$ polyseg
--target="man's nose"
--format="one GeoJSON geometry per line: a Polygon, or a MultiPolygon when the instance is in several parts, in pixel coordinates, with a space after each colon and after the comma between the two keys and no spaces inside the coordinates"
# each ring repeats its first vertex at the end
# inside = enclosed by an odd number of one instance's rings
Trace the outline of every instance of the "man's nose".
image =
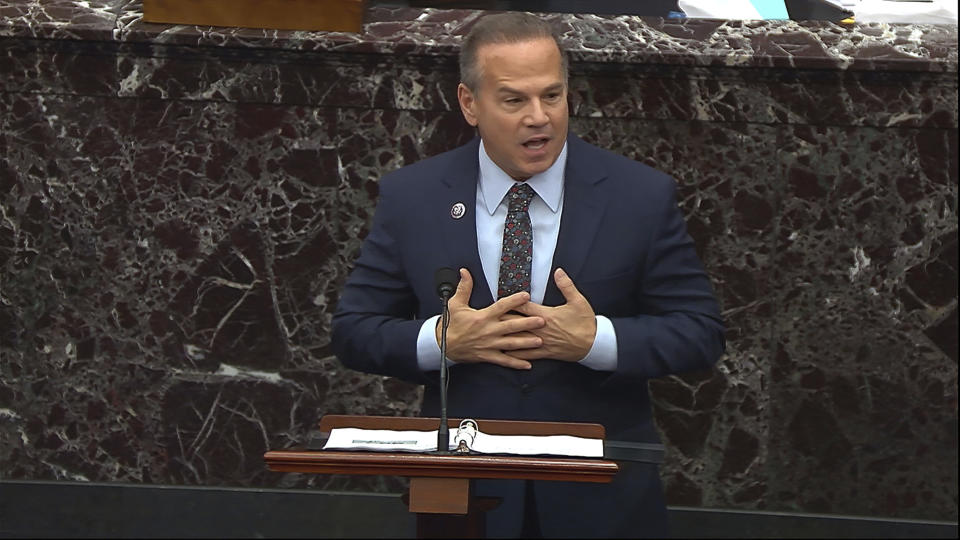
{"type": "Polygon", "coordinates": [[[525,117],[525,123],[530,126],[540,126],[548,123],[549,117],[546,112],[546,110],[542,103],[539,99],[530,100],[530,106],[525,117]]]}

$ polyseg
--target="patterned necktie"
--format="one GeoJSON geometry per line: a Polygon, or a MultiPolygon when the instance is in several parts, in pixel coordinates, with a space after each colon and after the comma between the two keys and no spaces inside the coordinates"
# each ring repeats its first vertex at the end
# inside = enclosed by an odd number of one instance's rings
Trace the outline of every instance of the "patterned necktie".
{"type": "Polygon", "coordinates": [[[529,205],[534,195],[533,189],[524,182],[517,182],[512,186],[507,195],[509,205],[504,227],[498,289],[498,299],[522,291],[530,291],[530,277],[532,257],[532,227],[528,211],[529,205]]]}

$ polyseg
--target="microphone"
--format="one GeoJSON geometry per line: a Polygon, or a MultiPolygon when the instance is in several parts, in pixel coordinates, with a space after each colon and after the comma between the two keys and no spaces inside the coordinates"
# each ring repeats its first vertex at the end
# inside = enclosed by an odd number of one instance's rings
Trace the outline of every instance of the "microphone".
{"type": "Polygon", "coordinates": [[[459,272],[449,267],[441,267],[435,273],[435,285],[438,296],[442,299],[449,299],[455,292],[459,279],[459,272]]]}
{"type": "Polygon", "coordinates": [[[449,267],[441,267],[435,273],[435,284],[437,293],[442,302],[440,350],[441,350],[440,385],[441,411],[440,423],[438,429],[438,442],[437,449],[438,453],[450,453],[449,446],[449,430],[447,414],[447,394],[448,378],[446,356],[446,332],[449,325],[449,316],[448,300],[455,292],[459,279],[459,272],[449,267]]]}

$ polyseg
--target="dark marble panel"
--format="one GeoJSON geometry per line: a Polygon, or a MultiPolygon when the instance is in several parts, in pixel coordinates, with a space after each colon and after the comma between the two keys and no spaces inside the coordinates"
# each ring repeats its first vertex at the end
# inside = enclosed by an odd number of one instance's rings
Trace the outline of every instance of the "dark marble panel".
{"type": "Polygon", "coordinates": [[[117,38],[116,27],[117,16],[124,4],[129,4],[131,0],[93,0],[82,2],[67,0],[7,0],[0,4],[0,37],[35,37],[47,39],[86,40],[105,41],[117,38]]]}
{"type": "Polygon", "coordinates": [[[621,16],[615,17],[584,15],[553,15],[553,19],[564,30],[573,58],[585,60],[601,59],[616,63],[700,65],[715,66],[854,69],[877,70],[895,66],[910,70],[941,69],[932,65],[922,66],[918,59],[945,60],[957,57],[948,43],[956,28],[928,25],[921,30],[925,36],[943,45],[928,50],[917,43],[917,25],[841,25],[819,21],[755,21],[692,19],[678,20],[621,16]]]}
{"type": "Polygon", "coordinates": [[[417,56],[399,60],[384,56],[372,58],[355,54],[312,53],[239,49],[199,49],[180,46],[0,39],[0,66],[5,76],[3,84],[4,91],[78,94],[133,98],[262,103],[382,109],[442,111],[459,110],[455,99],[458,76],[455,56],[417,56]]]}
{"type": "Polygon", "coordinates": [[[373,109],[424,110],[444,111],[456,108],[455,92],[458,81],[456,63],[453,57],[414,57],[401,60],[383,56],[371,58],[353,54],[301,53],[220,49],[200,49],[181,47],[123,47],[117,65],[117,94],[124,97],[265,103],[293,105],[317,105],[373,109]]]}
{"type": "Polygon", "coordinates": [[[68,42],[48,40],[28,40],[0,39],[0,72],[3,76],[1,89],[6,92],[95,95],[107,96],[116,95],[117,83],[117,70],[116,45],[97,42],[68,42]]]}
{"type": "MultiPolygon", "coordinates": [[[[2,66],[14,76],[8,82],[10,90],[33,91],[44,89],[130,97],[319,105],[418,110],[457,110],[453,96],[457,80],[454,48],[436,46],[400,57],[359,55],[342,48],[312,52],[207,43],[205,47],[170,44],[166,30],[151,42],[135,41],[112,46],[100,42],[69,46],[60,41],[2,41],[2,66]]],[[[883,127],[949,127],[957,123],[956,76],[932,73],[849,70],[808,70],[688,66],[659,62],[636,64],[621,58],[617,64],[601,57],[582,55],[584,61],[574,64],[571,101],[574,113],[581,116],[658,119],[689,119],[736,122],[861,125],[883,127]]],[[[451,17],[443,12],[430,11],[430,17],[451,17]]],[[[935,42],[924,44],[925,49],[936,50],[935,42]]],[[[251,30],[222,30],[226,32],[260,32],[251,30]]],[[[386,15],[376,9],[372,19],[386,15]]],[[[583,44],[571,43],[572,52],[583,44]]]]}
{"type": "Polygon", "coordinates": [[[574,63],[571,70],[571,105],[573,114],[586,117],[662,120],[686,120],[772,124],[817,124],[886,127],[933,127],[948,128],[957,124],[957,78],[951,75],[935,74],[759,69],[692,68],[658,65],[574,63]]]}
{"type": "Polygon", "coordinates": [[[794,128],[781,148],[786,183],[782,210],[778,217],[776,281],[780,284],[773,336],[777,350],[771,367],[771,394],[776,397],[770,420],[770,504],[809,511],[904,516],[955,515],[957,506],[957,364],[950,345],[930,338],[926,331],[955,316],[957,299],[956,248],[956,158],[940,151],[955,148],[956,134],[942,130],[883,130],[832,128],[794,128]],[[923,273],[921,292],[915,292],[917,272],[923,273]]]}
{"type": "MultiPolygon", "coordinates": [[[[386,111],[279,108],[268,105],[238,105],[145,100],[76,99],[67,104],[42,95],[2,95],[4,143],[17,147],[5,158],[3,207],[4,325],[2,381],[5,470],[13,477],[256,485],[278,481],[262,467],[262,451],[300,441],[321,413],[361,411],[383,414],[415,414],[419,391],[398,382],[344,372],[328,351],[328,324],[338,291],[366,228],[379,172],[436,153],[472,135],[461,127],[462,138],[451,138],[444,118],[386,111]],[[337,129],[350,129],[364,136],[343,137],[337,129]]],[[[337,488],[357,484],[337,478],[308,481],[337,488]]],[[[365,479],[358,487],[397,485],[396,481],[365,479]]]]}
{"type": "Polygon", "coordinates": [[[576,119],[572,126],[588,140],[673,174],[679,182],[679,202],[688,220],[688,228],[715,286],[727,327],[728,351],[716,370],[682,375],[650,382],[656,419],[668,449],[663,474],[669,504],[697,506],[763,506],[766,481],[765,467],[770,397],[766,390],[769,374],[769,318],[774,308],[772,284],[774,257],[769,240],[774,230],[779,196],[775,149],[769,142],[778,136],[775,127],[730,123],[633,122],[576,119]]]}

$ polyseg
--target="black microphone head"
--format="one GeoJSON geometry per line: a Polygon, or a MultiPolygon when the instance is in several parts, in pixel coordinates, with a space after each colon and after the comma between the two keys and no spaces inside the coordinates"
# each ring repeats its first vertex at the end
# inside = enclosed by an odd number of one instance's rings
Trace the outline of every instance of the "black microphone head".
{"type": "Polygon", "coordinates": [[[435,273],[435,283],[437,294],[443,298],[447,298],[453,295],[455,291],[460,278],[458,271],[448,267],[441,267],[435,273]]]}

